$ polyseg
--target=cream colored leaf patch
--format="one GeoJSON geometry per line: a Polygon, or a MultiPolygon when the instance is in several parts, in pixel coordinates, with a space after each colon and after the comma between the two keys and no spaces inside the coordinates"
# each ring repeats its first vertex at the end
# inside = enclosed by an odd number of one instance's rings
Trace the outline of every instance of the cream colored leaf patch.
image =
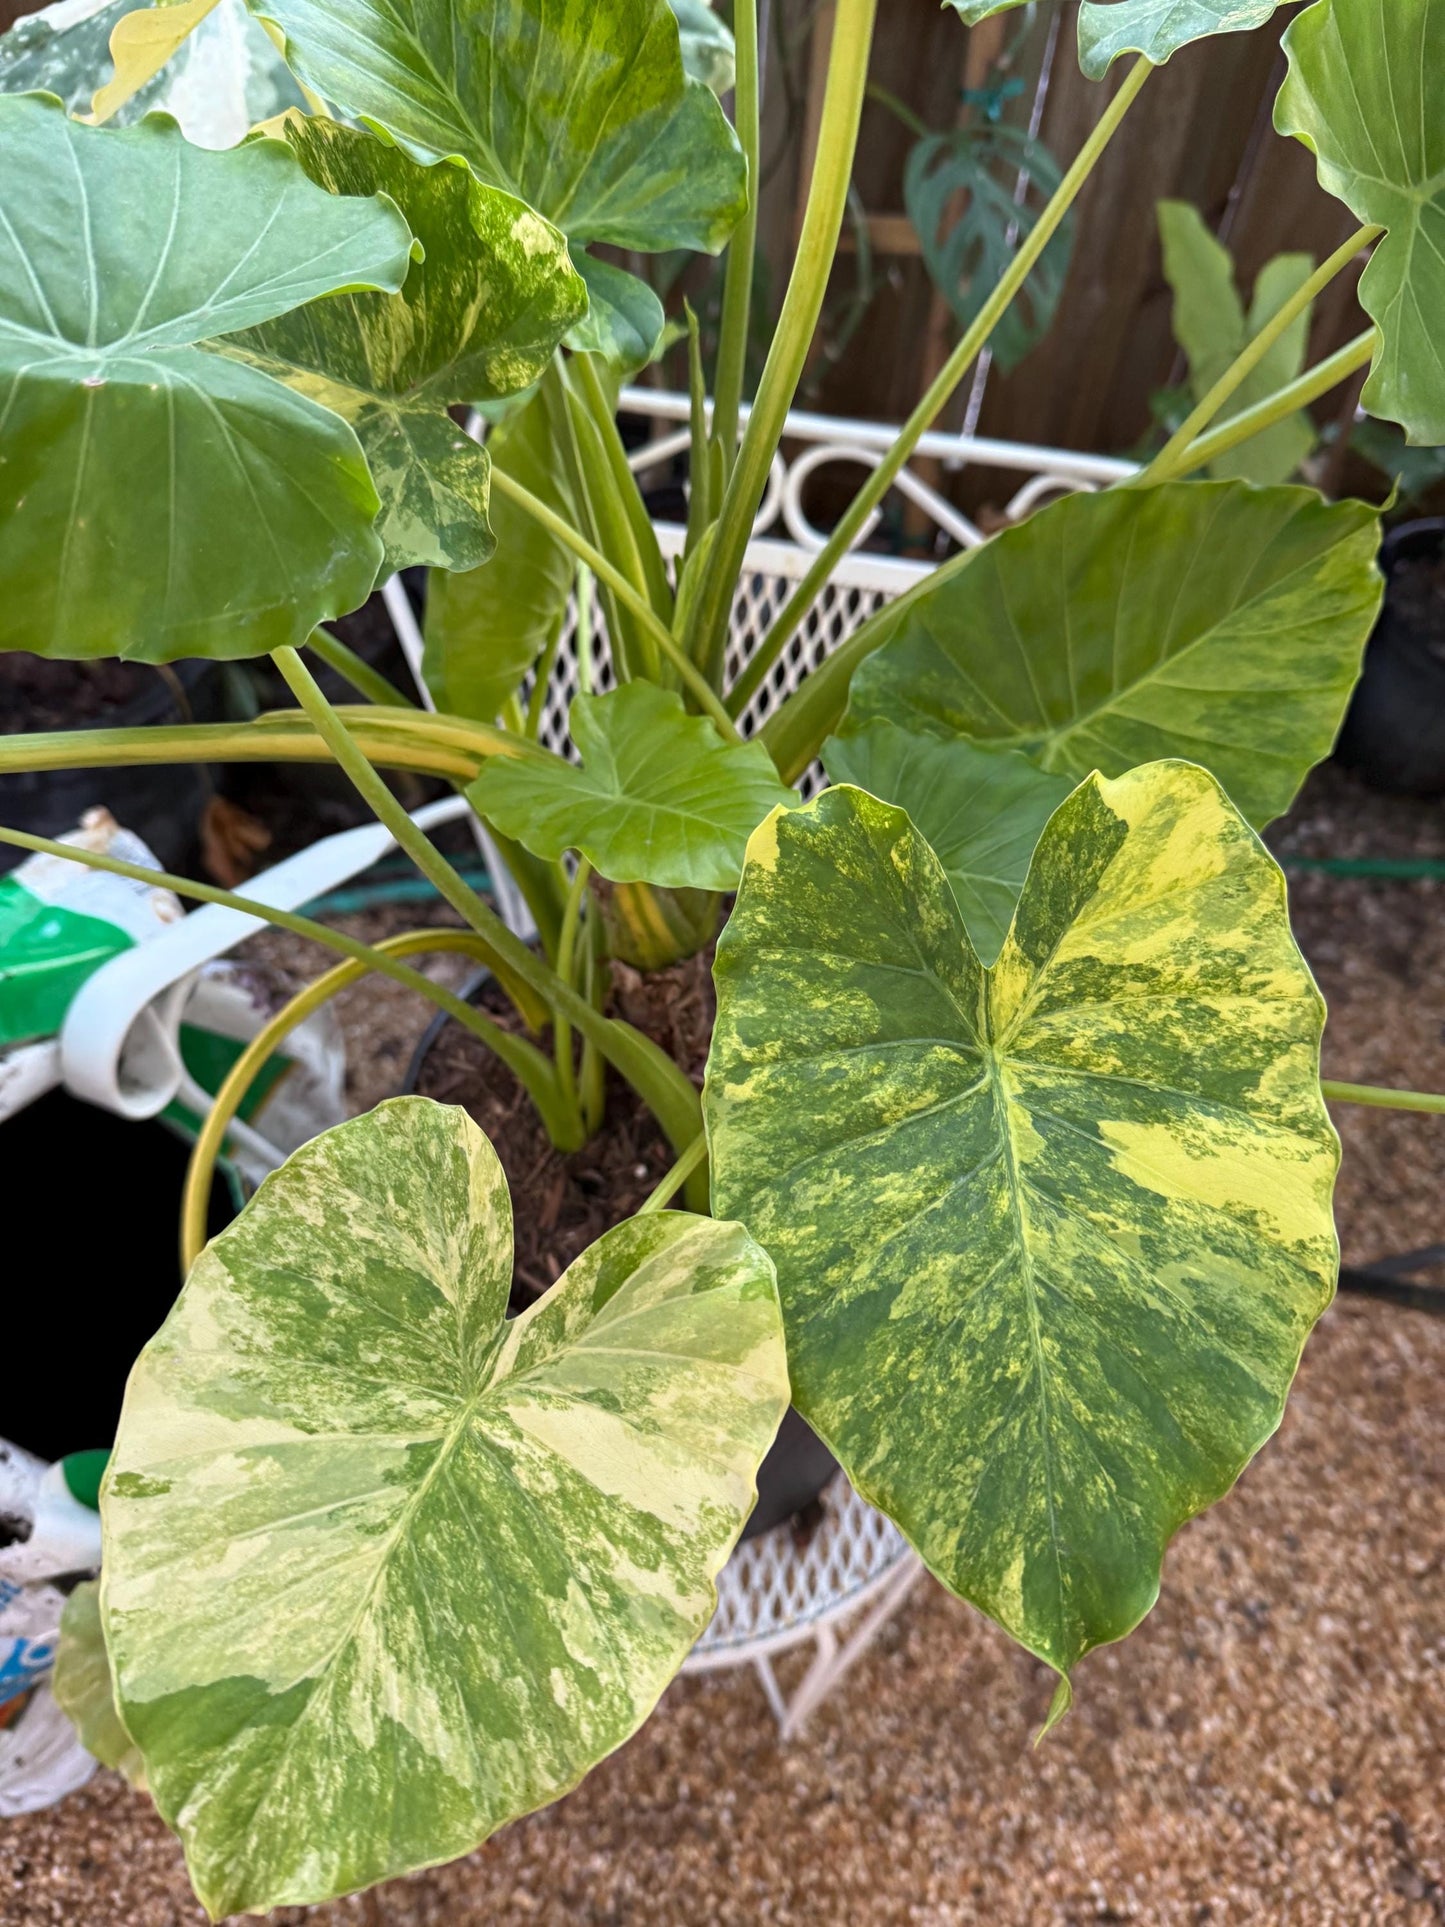
{"type": "Polygon", "coordinates": [[[139,8],[123,16],[110,35],[110,53],[115,72],[111,80],[95,92],[89,122],[98,125],[109,120],[153,79],[216,6],[219,0],[176,0],[175,4],[139,8]]]}
{"type": "Polygon", "coordinates": [[[796,1403],[864,1493],[898,1522],[936,1574],[1064,1676],[1093,1647],[1126,1634],[1155,1602],[1164,1550],[1179,1525],[1224,1494],[1276,1426],[1308,1332],[1332,1295],[1338,1259],[1330,1206],[1339,1150],[1318,1087],[1323,1005],[1290,933],[1281,873],[1211,775],[1192,764],[1163,762],[1078,786],[1045,825],[997,964],[982,968],[942,864],[904,812],[845,786],[758,830],[716,959],[719,1012],[704,1092],[716,1209],[744,1219],[777,1263],[796,1403]]]}
{"type": "Polygon", "coordinates": [[[405,1098],[328,1133],[297,1152],[198,1261],[170,1318],[135,1367],[104,1492],[104,1620],[124,1723],[143,1755],[157,1806],[182,1837],[196,1891],[213,1915],[314,1902],[471,1850],[499,1825],[564,1793],[645,1719],[715,1608],[714,1580],[753,1505],[755,1474],[789,1398],[772,1264],[741,1226],[667,1211],[625,1223],[598,1241],[520,1318],[505,1318],[512,1266],[510,1203],[495,1152],[462,1111],[405,1098]]]}

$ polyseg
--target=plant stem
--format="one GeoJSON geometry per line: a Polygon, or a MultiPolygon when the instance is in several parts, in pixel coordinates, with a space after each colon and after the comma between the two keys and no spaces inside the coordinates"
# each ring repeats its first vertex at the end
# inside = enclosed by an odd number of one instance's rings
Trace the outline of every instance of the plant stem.
{"type": "MultiPolygon", "coordinates": [[[[471,1031],[504,1061],[526,1088],[549,1128],[566,1123],[558,1107],[553,1064],[534,1045],[502,1028],[421,973],[388,957],[383,951],[314,920],[223,890],[54,840],[0,826],[0,842],[169,890],[179,896],[219,905],[284,929],[345,955],[428,998],[471,1031]]],[[[476,953],[495,966],[497,954],[482,936],[468,934],[476,953]]],[[[437,938],[459,934],[437,931],[437,938]]]]}
{"type": "Polygon", "coordinates": [[[538,741],[550,685],[562,639],[564,619],[559,617],[555,629],[538,661],[534,683],[525,719],[525,733],[530,741],[538,741]]]}
{"type": "Polygon", "coordinates": [[[878,467],[874,468],[728,695],[728,709],[735,717],[741,714],[806,616],[819,593],[909,459],[920,440],[973,365],[1082,190],[1154,67],[1141,57],[1131,69],[1030,233],[1024,238],[1003,276],[953,351],[878,467]]]}
{"type": "Polygon", "coordinates": [[[1191,444],[1168,471],[1155,480],[1173,480],[1199,470],[1323,396],[1372,361],[1380,343],[1377,330],[1373,327],[1269,397],[1232,417],[1191,444]]]}
{"type": "MultiPolygon", "coordinates": [[[[564,982],[576,988],[576,941],[592,865],[580,855],[568,894],[557,950],[557,970],[564,982]]],[[[578,1100],[573,1056],[573,1032],[566,1018],[559,1015],[554,1019],[554,1060],[560,1086],[573,1104],[578,1100]]]]}
{"type": "Polygon", "coordinates": [[[593,647],[594,628],[593,613],[593,577],[585,565],[579,563],[576,580],[576,608],[577,614],[575,644],[579,694],[593,695],[595,685],[593,647]]]}
{"type": "Polygon", "coordinates": [[[706,668],[723,651],[734,592],[755,518],[815,332],[846,208],[865,90],[877,0],[838,0],[816,153],[806,209],[785,300],[738,457],[729,480],[686,641],[690,658],[706,668]]]}
{"type": "MultiPolygon", "coordinates": [[[[196,724],[0,735],[0,773],[35,770],[228,761],[330,762],[327,747],[302,713],[273,712],[248,723],[196,724]]],[[[420,711],[393,711],[341,706],[335,710],[369,759],[390,768],[411,770],[464,784],[473,781],[487,756],[534,757],[550,754],[502,729],[420,711]]]]}
{"type": "Polygon", "coordinates": [[[677,1192],[690,1177],[704,1167],[708,1150],[706,1136],[701,1133],[669,1170],[641,1207],[637,1216],[660,1212],[670,1203],[677,1192]]]}
{"type": "Polygon", "coordinates": [[[728,245],[715,388],[712,438],[722,452],[724,484],[731,478],[737,460],[740,408],[745,377],[754,284],[760,169],[760,63],[758,29],[758,0],[734,0],[736,67],[734,119],[747,164],[748,206],[728,245]]]}
{"type": "Polygon", "coordinates": [[[1420,1093],[1407,1090],[1325,1081],[1321,1085],[1323,1095],[1329,1101],[1386,1109],[1445,1115],[1445,1094],[1420,1093]]]}
{"type": "Polygon", "coordinates": [[[672,665],[691,694],[730,744],[742,741],[732,719],[714,691],[686,655],[637,589],[592,545],[543,502],[494,466],[491,484],[529,514],[575,554],[601,582],[609,588],[672,665]]]}
{"type": "Polygon", "coordinates": [[[620,524],[613,522],[620,538],[626,530],[652,611],[666,627],[673,615],[673,594],[658,539],[620,435],[612,403],[598,374],[595,357],[577,354],[564,363],[563,384],[580,399],[610,480],[604,504],[597,501],[598,489],[591,496],[594,512],[604,505],[610,518],[621,517],[620,524]]]}
{"type": "MultiPolygon", "coordinates": [[[[248,1044],[225,1077],[202,1124],[191,1153],[183,1193],[181,1220],[181,1258],[183,1273],[188,1273],[205,1243],[209,1199],[215,1166],[223,1147],[226,1132],[256,1078],[287,1035],[334,996],[371,973],[376,966],[354,958],[335,967],[288,1001],[248,1044]]],[[[426,930],[410,932],[383,940],[375,947],[377,955],[397,960],[409,955],[447,951],[487,957],[486,946],[470,931],[426,930]]]]}
{"type": "Polygon", "coordinates": [[[382,823],[444,897],[493,948],[504,964],[549,1004],[555,1017],[566,1017],[584,1037],[589,1037],[650,1107],[675,1148],[684,1149],[700,1126],[700,1098],[691,1083],[666,1052],[629,1024],[602,1016],[506,926],[466,883],[416,825],[360,751],[294,650],[282,649],[272,657],[334,758],[382,823]]]}
{"type": "Polygon", "coordinates": [[[1149,486],[1178,473],[1179,459],[1204,432],[1223,407],[1274,346],[1336,276],[1385,231],[1381,226],[1363,225],[1313,273],[1268,322],[1217,381],[1132,485],[1149,486]]]}
{"type": "Polygon", "coordinates": [[[312,633],[306,646],[371,704],[417,710],[419,706],[337,637],[319,625],[312,633]]]}

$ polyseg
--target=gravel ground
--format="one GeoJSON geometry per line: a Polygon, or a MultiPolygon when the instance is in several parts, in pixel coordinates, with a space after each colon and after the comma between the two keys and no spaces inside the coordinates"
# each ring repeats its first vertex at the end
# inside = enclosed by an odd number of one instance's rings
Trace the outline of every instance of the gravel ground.
{"type": "MultiPolygon", "coordinates": [[[[1226,1502],[1182,1533],[1168,1559],[1162,1603],[1137,1634],[1079,1668],[1077,1709],[1041,1747],[1030,1743],[1048,1701],[1048,1677],[976,1614],[927,1580],[798,1744],[780,1749],[756,1681],[742,1674],[676,1683],[644,1730],[558,1806],[509,1828],[470,1859],[334,1906],[274,1914],[275,1927],[492,1927],[492,1923],[988,1923],[988,1927],[1071,1927],[1132,1920],[1164,1927],[1414,1927],[1445,1920],[1445,1585],[1445,1430],[1437,1402],[1445,1365],[1445,1321],[1348,1299],[1329,1312],[1310,1347],[1283,1429],[1226,1502]]],[[[1331,1005],[1325,1068],[1334,1077],[1445,1088],[1445,969],[1440,958],[1441,883],[1380,884],[1308,875],[1294,889],[1297,927],[1331,1005]]],[[[0,1827],[0,1921],[7,1927],[200,1927],[174,1844],[145,1801],[104,1774],[57,1809],[0,1827]]],[[[1338,1206],[1346,1259],[1359,1264],[1442,1236],[1445,1121],[1342,1110],[1346,1152],[1338,1206]]],[[[1274,842],[1285,854],[1445,854],[1445,809],[1382,802],[1327,771],[1274,842]]],[[[419,1010],[358,999],[346,1011],[351,1032],[398,1056],[425,1021],[419,1010]]]]}

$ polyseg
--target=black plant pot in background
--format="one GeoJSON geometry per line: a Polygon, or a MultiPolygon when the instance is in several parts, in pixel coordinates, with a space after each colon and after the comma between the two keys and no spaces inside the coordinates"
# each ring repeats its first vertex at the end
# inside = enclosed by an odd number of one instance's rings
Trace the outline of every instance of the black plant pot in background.
{"type": "Polygon", "coordinates": [[[1335,757],[1375,788],[1391,794],[1430,796],[1445,794],[1445,518],[1401,524],[1385,537],[1380,559],[1387,581],[1384,609],[1366,651],[1363,673],[1336,747],[1335,757]]]}
{"type": "Polygon", "coordinates": [[[752,1539],[806,1511],[814,1504],[840,1469],[837,1460],[792,1406],[786,1412],[778,1434],[758,1473],[758,1500],[741,1537],[752,1539]]]}
{"type": "MultiPolygon", "coordinates": [[[[218,682],[214,663],[188,660],[161,670],[142,664],[38,662],[28,657],[25,664],[12,663],[10,677],[0,678],[0,742],[10,733],[83,727],[130,728],[214,719],[218,682]],[[100,678],[110,678],[102,699],[95,685],[100,678]],[[25,667],[37,672],[27,683],[25,667]]],[[[55,838],[74,829],[88,809],[105,806],[122,826],[140,836],[168,871],[187,869],[196,845],[200,816],[210,791],[210,778],[204,766],[136,767],[23,772],[0,776],[0,823],[37,835],[55,838]]],[[[0,874],[24,860],[24,851],[0,845],[0,874]]]]}

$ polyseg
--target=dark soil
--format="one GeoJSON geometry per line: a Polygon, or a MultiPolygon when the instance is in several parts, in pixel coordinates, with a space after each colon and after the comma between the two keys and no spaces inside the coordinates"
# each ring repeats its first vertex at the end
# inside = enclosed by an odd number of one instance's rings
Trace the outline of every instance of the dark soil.
{"type": "MultiPolygon", "coordinates": [[[[444,1026],[425,1060],[416,1087],[421,1094],[465,1108],[495,1144],[512,1192],[516,1242],[514,1297],[526,1302],[548,1288],[568,1265],[599,1236],[637,1211],[676,1157],[651,1114],[627,1085],[609,1072],[605,1126],[590,1145],[568,1156],[553,1149],[523,1088],[508,1069],[456,1023],[444,1026]]],[[[613,1013],[629,1020],[666,1050],[700,1088],[715,1011],[710,950],[671,969],[645,977],[623,965],[613,965],[613,1013]]],[[[492,1015],[516,1028],[515,1015],[501,994],[491,987],[482,1000],[492,1015]]]]}
{"type": "Polygon", "coordinates": [[[162,672],[148,665],[110,660],[91,662],[54,661],[21,651],[0,652],[0,734],[65,729],[113,720],[114,714],[144,695],[162,672]]]}
{"type": "Polygon", "coordinates": [[[1445,555],[1418,555],[1401,558],[1391,570],[1388,607],[1391,620],[1438,660],[1445,661],[1445,555]]]}

